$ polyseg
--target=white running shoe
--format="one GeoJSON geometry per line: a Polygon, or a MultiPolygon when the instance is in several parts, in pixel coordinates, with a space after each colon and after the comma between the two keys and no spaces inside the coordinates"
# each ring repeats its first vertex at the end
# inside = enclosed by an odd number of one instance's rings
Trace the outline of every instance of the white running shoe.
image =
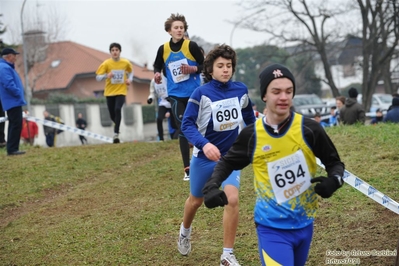
{"type": "Polygon", "coordinates": [[[187,167],[184,169],[184,173],[185,172],[183,180],[185,181],[189,181],[190,179],[189,169],[191,168],[187,167]]]}
{"type": "Polygon", "coordinates": [[[191,244],[190,240],[191,236],[191,228],[190,226],[190,230],[188,235],[184,237],[179,230],[179,236],[177,244],[178,248],[179,253],[185,256],[189,254],[191,251],[191,244]]]}
{"type": "Polygon", "coordinates": [[[221,257],[220,262],[220,266],[240,266],[240,265],[237,260],[234,254],[230,253],[232,254],[222,254],[221,257]]]}
{"type": "Polygon", "coordinates": [[[190,179],[189,175],[185,172],[183,180],[185,181],[189,181],[190,179]]]}
{"type": "Polygon", "coordinates": [[[113,141],[113,143],[120,143],[119,134],[114,134],[113,141]]]}

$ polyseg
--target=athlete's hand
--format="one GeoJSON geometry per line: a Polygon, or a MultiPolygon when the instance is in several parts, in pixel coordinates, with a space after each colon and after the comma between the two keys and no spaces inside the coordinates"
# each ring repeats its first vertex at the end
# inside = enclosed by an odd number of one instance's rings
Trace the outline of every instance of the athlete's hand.
{"type": "Polygon", "coordinates": [[[195,66],[190,66],[186,64],[182,64],[180,68],[182,73],[185,74],[191,74],[197,72],[198,68],[195,66]]]}
{"type": "Polygon", "coordinates": [[[110,79],[114,76],[113,72],[110,72],[107,74],[107,78],[110,79]]]}
{"type": "Polygon", "coordinates": [[[130,86],[131,82],[129,79],[126,79],[125,82],[126,85],[130,86]]]}
{"type": "Polygon", "coordinates": [[[204,203],[207,208],[214,208],[219,206],[223,207],[223,206],[228,204],[227,196],[226,195],[224,191],[220,190],[219,189],[217,185],[213,183],[209,184],[206,184],[202,190],[202,192],[204,195],[204,203]]]}
{"type": "Polygon", "coordinates": [[[331,197],[334,192],[339,188],[339,186],[338,182],[335,177],[328,177],[321,176],[311,179],[311,183],[315,183],[318,182],[315,186],[314,188],[316,193],[322,197],[323,198],[327,198],[331,197]]]}
{"type": "Polygon", "coordinates": [[[152,98],[148,98],[147,101],[148,104],[150,104],[154,101],[153,100],[152,98]]]}
{"type": "Polygon", "coordinates": [[[162,77],[160,73],[158,72],[156,72],[154,76],[154,80],[156,84],[161,84],[162,80],[162,77]]]}
{"type": "Polygon", "coordinates": [[[211,143],[207,143],[202,149],[205,155],[209,160],[214,161],[216,162],[220,160],[221,156],[220,151],[216,146],[211,143]]]}

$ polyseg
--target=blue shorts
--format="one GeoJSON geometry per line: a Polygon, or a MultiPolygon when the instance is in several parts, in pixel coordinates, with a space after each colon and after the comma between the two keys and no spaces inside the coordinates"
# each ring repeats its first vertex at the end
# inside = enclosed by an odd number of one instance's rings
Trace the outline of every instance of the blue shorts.
{"type": "MultiPolygon", "coordinates": [[[[200,158],[193,156],[190,163],[190,193],[194,196],[200,198],[204,196],[202,190],[205,184],[210,178],[217,163],[213,161],[206,159],[200,158]]],[[[240,171],[233,171],[229,177],[222,183],[222,189],[227,185],[233,185],[239,189],[240,185],[240,171]]]]}
{"type": "Polygon", "coordinates": [[[300,229],[279,229],[257,225],[256,229],[258,237],[258,242],[260,258],[263,266],[270,265],[286,265],[301,266],[305,265],[308,255],[313,233],[313,222],[309,225],[300,229]]]}

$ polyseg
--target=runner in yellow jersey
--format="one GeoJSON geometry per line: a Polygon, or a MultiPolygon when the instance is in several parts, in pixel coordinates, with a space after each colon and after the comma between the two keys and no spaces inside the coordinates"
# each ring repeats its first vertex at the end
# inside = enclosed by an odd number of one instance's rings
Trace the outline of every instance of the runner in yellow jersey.
{"type": "Polygon", "coordinates": [[[226,195],[219,188],[222,182],[229,176],[232,171],[242,169],[252,163],[254,174],[254,183],[256,198],[254,213],[260,258],[262,265],[290,265],[301,266],[305,265],[309,252],[313,231],[313,224],[318,206],[318,195],[324,198],[329,198],[343,184],[344,166],[334,145],[320,124],[312,119],[303,116],[290,110],[295,92],[295,78],[285,66],[274,64],[265,68],[260,75],[260,91],[261,99],[266,102],[267,110],[265,117],[244,128],[232,146],[215,167],[212,175],[202,190],[206,207],[212,208],[229,204],[226,195]],[[316,177],[316,156],[326,166],[327,177],[322,176],[316,177]]]}
{"type": "Polygon", "coordinates": [[[114,143],[119,143],[119,132],[122,115],[121,111],[123,106],[124,105],[128,87],[133,82],[133,70],[132,65],[128,59],[120,58],[121,46],[119,43],[111,43],[109,49],[111,57],[103,62],[96,71],[96,80],[99,81],[105,80],[105,84],[104,95],[106,98],[108,110],[112,121],[114,122],[114,143]]]}

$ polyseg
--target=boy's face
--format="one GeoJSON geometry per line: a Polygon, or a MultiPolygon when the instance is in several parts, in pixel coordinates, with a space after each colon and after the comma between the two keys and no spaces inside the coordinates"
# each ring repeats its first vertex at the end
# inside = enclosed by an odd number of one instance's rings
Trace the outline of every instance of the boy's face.
{"type": "Polygon", "coordinates": [[[219,57],[214,61],[213,66],[213,71],[214,72],[210,73],[215,80],[225,83],[229,81],[231,79],[233,70],[232,65],[232,60],[230,59],[226,59],[222,57],[219,57]]]}
{"type": "Polygon", "coordinates": [[[336,105],[339,110],[343,105],[343,104],[340,100],[336,100],[336,105]]]}
{"type": "Polygon", "coordinates": [[[181,40],[184,36],[185,29],[184,27],[184,23],[181,21],[174,21],[171,26],[171,28],[168,32],[171,36],[174,42],[177,42],[181,40]]]}
{"type": "Polygon", "coordinates": [[[267,103],[268,114],[274,114],[280,116],[287,116],[290,111],[290,107],[292,106],[293,90],[294,90],[292,81],[287,78],[279,78],[275,79],[268,85],[265,96],[264,95],[263,100],[267,103]]]}
{"type": "Polygon", "coordinates": [[[110,51],[111,57],[114,59],[119,59],[120,55],[120,50],[116,47],[112,47],[110,51]]]}

